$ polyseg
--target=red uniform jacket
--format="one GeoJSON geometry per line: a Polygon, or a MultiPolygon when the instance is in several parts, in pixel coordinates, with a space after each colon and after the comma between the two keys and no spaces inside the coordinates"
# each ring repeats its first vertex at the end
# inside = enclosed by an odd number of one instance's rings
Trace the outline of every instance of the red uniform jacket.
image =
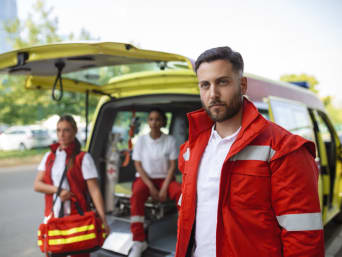
{"type": "MultiPolygon", "coordinates": [[[[85,211],[89,209],[89,205],[88,205],[86,197],[87,193],[87,188],[86,181],[84,180],[81,168],[82,166],[82,162],[85,152],[81,152],[76,156],[71,168],[67,171],[67,175],[65,179],[67,179],[70,187],[70,191],[74,193],[79,204],[82,210],[85,211]]],[[[51,147],[51,152],[48,157],[46,163],[46,169],[45,174],[43,179],[45,183],[49,184],[53,184],[51,177],[51,171],[55,158],[55,153],[59,145],[60,144],[52,144],[51,147]]],[[[52,213],[53,195],[51,194],[45,194],[45,216],[47,217],[52,213]]],[[[67,153],[66,166],[70,158],[73,150],[74,144],[72,144],[65,150],[67,153]]],[[[76,214],[77,212],[75,205],[71,203],[71,214],[76,214]]]]}
{"type": "MultiPolygon", "coordinates": [[[[217,257],[320,257],[324,256],[324,243],[318,191],[318,169],[314,160],[315,154],[315,147],[313,143],[291,133],[271,122],[264,119],[250,101],[244,98],[242,125],[241,129],[226,158],[222,167],[220,181],[220,188],[217,217],[216,244],[217,257]]],[[[197,174],[201,158],[209,139],[213,123],[203,109],[188,114],[189,124],[189,140],[182,145],[179,157],[179,168],[183,175],[182,194],[178,225],[176,257],[182,257],[186,256],[192,232],[195,225],[197,174]]]]}

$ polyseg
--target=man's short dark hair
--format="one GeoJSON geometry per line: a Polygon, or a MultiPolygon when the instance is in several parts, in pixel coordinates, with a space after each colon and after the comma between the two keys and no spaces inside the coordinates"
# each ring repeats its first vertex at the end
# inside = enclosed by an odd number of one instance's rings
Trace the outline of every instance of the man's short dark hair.
{"type": "Polygon", "coordinates": [[[195,70],[196,74],[200,65],[204,62],[210,62],[218,60],[224,60],[229,61],[232,65],[234,71],[243,73],[244,68],[244,64],[243,59],[240,53],[238,52],[233,51],[230,47],[226,46],[224,47],[220,47],[209,49],[202,53],[197,59],[195,63],[195,70]]]}

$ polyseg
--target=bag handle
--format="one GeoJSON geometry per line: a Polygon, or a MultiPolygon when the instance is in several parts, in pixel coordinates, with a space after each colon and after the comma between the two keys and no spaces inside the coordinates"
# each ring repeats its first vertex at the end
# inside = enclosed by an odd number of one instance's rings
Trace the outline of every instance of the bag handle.
{"type": "Polygon", "coordinates": [[[75,205],[77,211],[82,217],[84,214],[84,212],[81,208],[76,198],[75,197],[71,197],[71,203],[72,201],[75,205]]]}
{"type": "MultiPolygon", "coordinates": [[[[62,190],[62,184],[65,178],[69,167],[71,162],[71,158],[70,158],[65,166],[62,176],[62,177],[59,183],[56,194],[55,198],[53,202],[52,209],[54,205],[55,205],[56,201],[62,190]]],[[[64,204],[65,203],[61,202],[61,207],[59,212],[58,217],[63,217],[64,215],[64,204]]]]}
{"type": "MultiPolygon", "coordinates": [[[[81,208],[76,198],[75,197],[71,197],[73,198],[70,198],[70,201],[75,204],[76,209],[79,214],[79,215],[83,216],[84,215],[84,211],[81,208]]],[[[60,209],[58,217],[60,218],[64,216],[64,202],[61,202],[61,209],[60,209]]]]}

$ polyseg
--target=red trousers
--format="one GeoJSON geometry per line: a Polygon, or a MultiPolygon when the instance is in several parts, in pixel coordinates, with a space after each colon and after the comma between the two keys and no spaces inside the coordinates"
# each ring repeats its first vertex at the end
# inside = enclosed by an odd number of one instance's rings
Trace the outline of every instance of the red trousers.
{"type": "MultiPolygon", "coordinates": [[[[145,203],[150,195],[148,188],[141,178],[137,178],[133,183],[132,188],[132,195],[130,200],[131,206],[131,231],[133,235],[133,241],[145,241],[146,237],[144,229],[144,215],[145,203]]],[[[168,188],[168,198],[177,202],[178,204],[178,200],[181,194],[181,184],[175,181],[171,181],[168,188]]],[[[160,189],[165,179],[152,179],[152,183],[153,182],[157,189],[160,189]]]]}

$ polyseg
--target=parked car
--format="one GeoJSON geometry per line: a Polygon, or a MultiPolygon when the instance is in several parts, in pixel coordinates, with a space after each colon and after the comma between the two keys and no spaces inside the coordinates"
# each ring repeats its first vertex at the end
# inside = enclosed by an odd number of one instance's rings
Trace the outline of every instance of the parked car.
{"type": "Polygon", "coordinates": [[[53,144],[57,142],[58,140],[57,136],[57,132],[56,128],[52,129],[48,129],[48,133],[50,138],[50,144],[53,144]]]}
{"type": "Polygon", "coordinates": [[[10,127],[3,132],[0,136],[0,150],[22,150],[35,148],[40,147],[44,147],[48,145],[51,141],[47,130],[42,128],[38,126],[30,125],[32,126],[16,126],[10,127]]]}
{"type": "Polygon", "coordinates": [[[0,134],[2,134],[9,126],[4,124],[0,124],[0,134]]]}
{"type": "MultiPolygon", "coordinates": [[[[146,133],[148,110],[152,107],[158,107],[166,113],[168,121],[164,133],[173,135],[178,146],[188,138],[188,124],[186,113],[201,107],[198,84],[191,62],[188,58],[173,54],[138,49],[129,44],[111,43],[76,43],[74,44],[60,44],[40,46],[22,49],[0,55],[0,73],[26,74],[30,75],[26,81],[26,88],[39,90],[52,88],[56,79],[63,80],[63,90],[82,93],[102,95],[97,108],[85,149],[92,154],[99,172],[100,183],[105,196],[106,204],[111,232],[102,249],[95,254],[99,257],[112,257],[127,256],[132,240],[129,215],[130,205],[131,185],[136,172],[130,155],[136,136],[146,133]],[[117,180],[113,183],[108,183],[108,175],[114,170],[117,180]],[[112,165],[118,165],[113,169],[109,169],[112,165]]],[[[320,172],[318,184],[324,225],[341,213],[342,191],[342,152],[341,143],[322,103],[316,95],[309,90],[287,83],[273,81],[245,73],[248,81],[247,95],[264,117],[291,131],[315,142],[317,147],[317,162],[320,172]]],[[[149,247],[143,256],[174,257],[177,229],[177,212],[174,205],[167,203],[146,202],[145,226],[148,233],[149,247]]],[[[182,178],[177,174],[178,180],[182,178]]]]}

